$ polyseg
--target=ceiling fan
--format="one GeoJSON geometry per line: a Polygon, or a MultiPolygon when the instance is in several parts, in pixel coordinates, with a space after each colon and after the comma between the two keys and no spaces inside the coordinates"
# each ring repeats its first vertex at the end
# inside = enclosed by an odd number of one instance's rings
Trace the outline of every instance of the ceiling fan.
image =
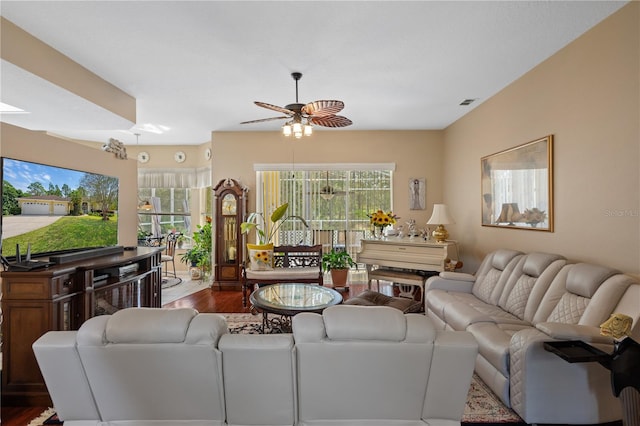
{"type": "Polygon", "coordinates": [[[327,170],[326,175],[326,185],[325,185],[319,190],[320,197],[326,200],[330,200],[336,195],[344,195],[347,193],[344,191],[336,191],[333,187],[329,185],[328,172],[327,170]]]}
{"type": "Polygon", "coordinates": [[[291,119],[282,126],[284,136],[290,136],[292,133],[296,138],[300,138],[304,135],[309,137],[312,133],[312,124],[327,127],[345,127],[352,124],[351,120],[343,116],[335,115],[344,108],[344,102],[337,100],[319,100],[304,104],[299,103],[298,98],[298,81],[302,78],[302,73],[294,71],[291,75],[295,81],[296,89],[296,102],[285,106],[284,108],[274,105],[258,101],[253,102],[258,106],[279,112],[286,115],[281,116],[242,122],[241,124],[257,123],[281,119],[291,119]]]}

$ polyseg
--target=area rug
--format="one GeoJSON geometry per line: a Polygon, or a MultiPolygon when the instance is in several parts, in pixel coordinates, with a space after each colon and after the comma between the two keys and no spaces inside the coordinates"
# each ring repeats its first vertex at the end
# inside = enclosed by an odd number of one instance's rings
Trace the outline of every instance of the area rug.
{"type": "Polygon", "coordinates": [[[63,423],[57,420],[57,415],[56,417],[55,409],[49,408],[43,412],[36,418],[31,421],[27,426],[36,426],[53,425],[57,424],[59,425],[63,423]]]}
{"type": "Polygon", "coordinates": [[[181,284],[182,282],[182,278],[178,277],[164,277],[162,278],[161,287],[163,289],[167,289],[181,284]]]}
{"type": "MultiPolygon", "coordinates": [[[[487,426],[491,424],[499,424],[500,426],[525,425],[518,415],[504,405],[479,377],[474,373],[471,383],[462,420],[463,426],[487,426]]],[[[239,334],[259,334],[262,327],[262,316],[245,313],[221,313],[227,321],[230,333],[239,334]]],[[[50,409],[42,413],[38,419],[34,419],[28,426],[43,426],[49,424],[61,424],[59,423],[43,423],[54,414],[54,410],[50,409]]]]}

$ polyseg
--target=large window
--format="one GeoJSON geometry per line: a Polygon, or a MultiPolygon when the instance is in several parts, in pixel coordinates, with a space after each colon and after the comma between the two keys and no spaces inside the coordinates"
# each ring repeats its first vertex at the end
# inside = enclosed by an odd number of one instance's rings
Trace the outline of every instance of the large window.
{"type": "Polygon", "coordinates": [[[190,200],[190,189],[186,188],[138,188],[139,199],[151,202],[153,208],[146,213],[139,214],[139,229],[148,234],[154,234],[154,220],[158,224],[160,233],[164,235],[174,230],[184,234],[189,234],[191,223],[189,210],[190,200]]]}
{"type": "Polygon", "coordinates": [[[140,203],[151,202],[152,208],[147,211],[142,212],[138,215],[139,231],[156,235],[164,235],[174,230],[182,233],[189,237],[196,229],[196,225],[205,223],[205,217],[211,215],[211,169],[207,167],[195,169],[189,168],[167,169],[138,169],[138,198],[140,203]],[[194,205],[199,207],[199,211],[191,212],[194,205]]]}
{"type": "Polygon", "coordinates": [[[344,247],[354,254],[361,239],[371,237],[371,228],[367,214],[380,209],[391,210],[393,206],[393,164],[361,165],[313,165],[297,165],[294,170],[287,170],[286,166],[272,165],[256,165],[257,175],[256,211],[269,212],[287,201],[289,205],[288,214],[303,217],[310,227],[305,227],[301,221],[293,220],[285,222],[276,238],[276,244],[322,243],[331,247],[344,247]]]}

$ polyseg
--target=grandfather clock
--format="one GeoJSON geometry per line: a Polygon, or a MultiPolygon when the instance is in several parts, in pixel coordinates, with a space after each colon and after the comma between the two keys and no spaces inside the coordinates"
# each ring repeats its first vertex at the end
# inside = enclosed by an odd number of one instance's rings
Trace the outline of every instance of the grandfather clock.
{"type": "Polygon", "coordinates": [[[241,237],[240,226],[245,216],[247,207],[247,188],[235,180],[230,178],[221,180],[213,189],[215,197],[215,280],[220,285],[225,283],[234,284],[241,282],[241,263],[244,258],[244,248],[241,237]]]}

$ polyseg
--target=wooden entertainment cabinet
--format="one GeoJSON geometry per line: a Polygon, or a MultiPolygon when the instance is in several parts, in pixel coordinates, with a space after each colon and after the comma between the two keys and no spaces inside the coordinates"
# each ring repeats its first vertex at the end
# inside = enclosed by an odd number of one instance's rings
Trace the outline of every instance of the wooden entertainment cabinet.
{"type": "Polygon", "coordinates": [[[96,315],[108,314],[127,307],[161,307],[161,252],[159,248],[138,247],[131,250],[122,250],[116,253],[72,261],[26,272],[2,272],[2,363],[1,402],[3,406],[51,406],[51,401],[32,350],[32,343],[46,332],[52,330],[77,330],[84,321],[96,315]]]}

